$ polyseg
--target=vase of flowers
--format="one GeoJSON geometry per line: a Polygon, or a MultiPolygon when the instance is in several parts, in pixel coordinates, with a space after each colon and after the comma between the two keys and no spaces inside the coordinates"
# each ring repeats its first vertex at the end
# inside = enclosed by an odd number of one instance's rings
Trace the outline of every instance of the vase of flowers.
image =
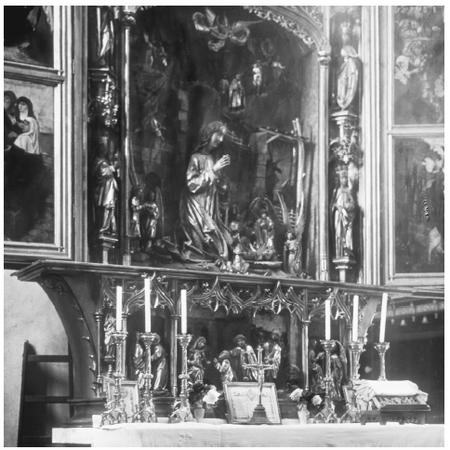
{"type": "Polygon", "coordinates": [[[295,388],[289,396],[290,400],[297,402],[297,413],[300,424],[305,424],[309,422],[311,417],[313,417],[319,412],[323,405],[323,399],[321,395],[311,392],[311,391],[299,388],[295,388]]]}
{"type": "Polygon", "coordinates": [[[197,381],[191,385],[188,398],[194,418],[198,421],[201,421],[205,416],[205,412],[207,408],[211,410],[217,400],[218,396],[215,386],[211,385],[207,385],[201,382],[202,381],[197,381]]]}

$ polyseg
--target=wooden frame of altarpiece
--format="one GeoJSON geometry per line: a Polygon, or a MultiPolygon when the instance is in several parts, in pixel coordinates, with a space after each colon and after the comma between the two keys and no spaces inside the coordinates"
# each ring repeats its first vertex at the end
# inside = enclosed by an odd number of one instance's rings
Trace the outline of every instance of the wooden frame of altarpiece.
{"type": "MultiPolygon", "coordinates": [[[[439,107],[440,97],[432,96],[430,101],[421,99],[421,108],[415,108],[413,101],[414,96],[408,94],[412,78],[401,78],[401,62],[407,59],[411,51],[406,46],[414,44],[414,39],[403,38],[399,27],[401,17],[396,17],[403,11],[393,6],[380,8],[379,15],[380,22],[387,33],[381,33],[374,41],[378,41],[380,58],[387,63],[378,67],[381,88],[381,105],[386,114],[381,114],[381,150],[380,154],[381,182],[380,192],[382,202],[386,207],[381,223],[384,238],[384,271],[383,276],[386,284],[395,285],[426,285],[443,287],[444,281],[443,263],[444,258],[443,253],[439,258],[439,236],[433,230],[423,229],[433,227],[427,224],[428,214],[425,183],[429,183],[434,174],[426,173],[424,156],[433,152],[433,146],[442,148],[442,164],[444,159],[444,123],[443,114],[436,120],[436,107],[439,107]],[[408,107],[401,107],[401,89],[408,90],[403,96],[408,107]],[[426,111],[430,106],[434,106],[428,116],[418,110],[426,111]],[[401,195],[408,196],[409,201],[400,201],[401,195]],[[406,211],[402,211],[403,203],[408,203],[406,211]],[[404,241],[409,245],[400,245],[404,241]]],[[[432,47],[428,47],[430,39],[418,35],[416,41],[422,58],[426,58],[430,67],[439,67],[441,54],[432,47]],[[438,61],[430,60],[437,57],[438,61]]],[[[434,69],[437,73],[425,74],[422,88],[431,83],[436,94],[439,75],[439,69],[434,69]]],[[[443,195],[443,173],[439,184],[443,195]]],[[[439,10],[433,19],[439,19],[439,10]]],[[[439,220],[443,218],[443,208],[439,220]]],[[[444,33],[442,24],[440,32],[444,33]]],[[[428,72],[427,65],[423,71],[428,72]]],[[[434,203],[430,208],[436,208],[434,203]]]]}
{"type": "Polygon", "coordinates": [[[14,193],[14,205],[11,209],[11,236],[5,235],[5,262],[15,265],[38,258],[83,259],[83,237],[86,203],[82,198],[82,189],[75,193],[72,186],[80,186],[85,183],[87,171],[83,159],[86,147],[86,129],[84,112],[86,104],[86,78],[84,74],[86,67],[86,7],[51,6],[47,19],[51,24],[51,55],[46,55],[50,62],[46,64],[32,63],[12,59],[4,61],[4,89],[14,92],[17,97],[25,96],[31,100],[40,131],[40,155],[47,170],[44,175],[51,178],[44,213],[19,235],[16,228],[14,216],[20,215],[20,208],[27,207],[27,194],[17,210],[17,193],[14,193]],[[76,217],[72,211],[77,211],[76,217]]]}
{"type": "MultiPolygon", "coordinates": [[[[357,293],[360,297],[360,323],[358,333],[362,339],[373,319],[384,292],[407,299],[408,305],[411,300],[426,301],[435,300],[437,309],[443,307],[443,293],[439,291],[395,287],[385,288],[368,285],[288,278],[267,277],[259,275],[247,275],[151,267],[125,266],[52,260],[39,260],[14,274],[22,281],[35,281],[41,285],[56,308],[67,334],[73,358],[74,376],[74,396],[78,398],[96,398],[93,389],[105,374],[102,370],[104,304],[115,305],[115,285],[121,283],[124,288],[123,298],[125,315],[144,308],[144,284],[143,277],[155,274],[153,282],[153,303],[158,293],[159,307],[166,311],[170,319],[170,387],[172,395],[177,394],[177,333],[180,314],[179,293],[182,287],[188,288],[188,306],[194,304],[212,311],[222,308],[237,313],[247,310],[253,311],[264,310],[278,313],[287,309],[292,321],[290,339],[299,339],[301,343],[302,370],[306,385],[308,384],[308,327],[313,318],[320,319],[324,314],[324,300],[330,298],[335,317],[343,316],[347,325],[344,334],[350,333],[351,309],[351,297],[357,293]]],[[[339,337],[346,343],[346,335],[339,337]]],[[[298,348],[292,350],[298,353],[298,348]]]]}

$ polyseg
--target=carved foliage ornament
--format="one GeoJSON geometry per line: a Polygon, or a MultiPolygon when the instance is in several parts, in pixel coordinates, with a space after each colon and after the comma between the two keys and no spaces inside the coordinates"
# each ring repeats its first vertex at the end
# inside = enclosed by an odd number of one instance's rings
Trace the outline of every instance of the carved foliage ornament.
{"type": "Polygon", "coordinates": [[[284,16],[271,11],[264,7],[248,6],[244,6],[249,12],[254,14],[264,20],[271,21],[279,25],[287,30],[292,33],[299,38],[306,44],[308,48],[315,48],[315,43],[313,39],[305,30],[300,27],[298,23],[292,20],[288,19],[284,16]]]}

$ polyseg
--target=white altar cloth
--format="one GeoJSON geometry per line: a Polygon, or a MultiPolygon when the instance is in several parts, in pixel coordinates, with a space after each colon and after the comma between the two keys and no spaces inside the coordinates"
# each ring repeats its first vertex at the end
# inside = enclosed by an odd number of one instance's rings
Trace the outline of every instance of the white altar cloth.
{"type": "Polygon", "coordinates": [[[132,423],[115,425],[102,428],[54,428],[52,438],[53,444],[89,444],[95,447],[290,447],[324,447],[328,446],[347,447],[444,447],[444,425],[418,425],[408,424],[402,425],[391,423],[383,426],[375,423],[370,423],[364,426],[357,424],[314,424],[302,425],[292,420],[285,420],[283,425],[243,425],[204,423],[193,422],[174,424],[159,423],[153,424],[132,423]]]}

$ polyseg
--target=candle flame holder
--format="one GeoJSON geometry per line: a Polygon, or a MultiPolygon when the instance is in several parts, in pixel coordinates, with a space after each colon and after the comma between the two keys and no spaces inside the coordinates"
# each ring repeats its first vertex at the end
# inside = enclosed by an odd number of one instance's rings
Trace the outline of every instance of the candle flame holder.
{"type": "Polygon", "coordinates": [[[314,422],[319,423],[337,423],[338,419],[335,412],[334,404],[330,396],[330,388],[333,381],[331,374],[331,351],[335,344],[335,340],[320,340],[321,343],[325,351],[326,361],[326,368],[324,381],[325,383],[325,390],[324,407],[314,417],[314,422]]]}
{"type": "Polygon", "coordinates": [[[116,369],[113,375],[114,379],[114,388],[113,399],[109,400],[106,405],[105,410],[102,414],[101,422],[101,426],[105,425],[109,425],[127,422],[127,416],[122,398],[121,387],[121,382],[125,375],[125,346],[128,333],[124,331],[116,331],[111,333],[112,339],[116,347],[116,359],[115,361],[116,369]]]}
{"type": "Polygon", "coordinates": [[[182,372],[179,376],[181,382],[181,386],[179,398],[174,401],[173,410],[169,418],[169,422],[172,423],[184,422],[193,420],[193,418],[188,399],[188,381],[189,377],[187,367],[187,348],[189,343],[192,339],[192,334],[177,334],[177,339],[180,344],[182,352],[182,372]]]}
{"type": "Polygon", "coordinates": [[[380,373],[378,379],[380,381],[385,381],[387,380],[386,376],[385,361],[385,355],[390,346],[390,342],[381,342],[374,344],[374,346],[377,351],[379,355],[380,361],[380,373]]]}
{"type": "Polygon", "coordinates": [[[152,379],[153,378],[151,366],[151,346],[156,339],[156,333],[146,332],[141,335],[145,348],[145,356],[146,354],[145,363],[144,388],[143,399],[140,406],[140,410],[135,414],[134,421],[138,422],[153,423],[157,422],[157,418],[153,400],[152,379]]]}

